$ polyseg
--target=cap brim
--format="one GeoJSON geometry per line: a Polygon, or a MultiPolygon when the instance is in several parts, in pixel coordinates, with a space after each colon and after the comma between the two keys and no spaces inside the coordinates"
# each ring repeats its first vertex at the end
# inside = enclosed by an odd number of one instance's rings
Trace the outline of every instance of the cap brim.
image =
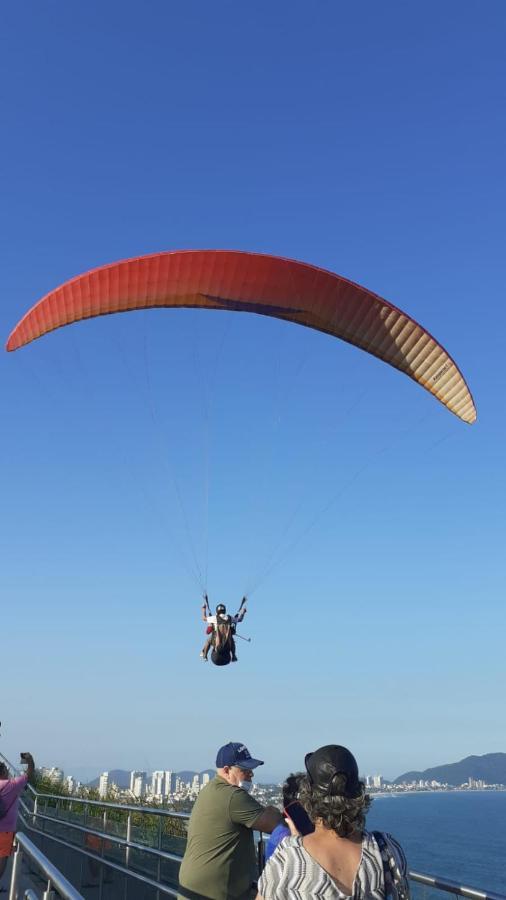
{"type": "Polygon", "coordinates": [[[242,760],[235,764],[240,768],[248,769],[253,769],[264,764],[264,762],[256,759],[250,758],[251,759],[242,760]]]}

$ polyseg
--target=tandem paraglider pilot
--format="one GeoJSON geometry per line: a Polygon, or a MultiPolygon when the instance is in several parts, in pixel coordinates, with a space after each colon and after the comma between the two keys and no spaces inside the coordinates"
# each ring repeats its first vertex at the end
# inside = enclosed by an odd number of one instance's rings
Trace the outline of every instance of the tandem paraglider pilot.
{"type": "Polygon", "coordinates": [[[212,647],[211,661],[216,665],[221,666],[237,661],[235,638],[234,637],[237,623],[242,622],[247,611],[245,606],[247,598],[243,597],[238,613],[234,616],[227,614],[225,605],[218,604],[215,615],[211,615],[207,594],[204,594],[204,603],[202,607],[202,618],[207,624],[207,632],[209,636],[200,654],[201,658],[207,662],[209,651],[212,647]]]}
{"type": "Polygon", "coordinates": [[[269,833],[282,821],[281,813],[273,806],[263,807],[250,793],[255,769],[264,763],[260,760],[253,758],[244,744],[231,742],[219,749],[216,760],[217,774],[199,793],[190,817],[186,849],[179,873],[179,900],[250,900],[256,896],[257,865],[253,830],[269,833]]]}

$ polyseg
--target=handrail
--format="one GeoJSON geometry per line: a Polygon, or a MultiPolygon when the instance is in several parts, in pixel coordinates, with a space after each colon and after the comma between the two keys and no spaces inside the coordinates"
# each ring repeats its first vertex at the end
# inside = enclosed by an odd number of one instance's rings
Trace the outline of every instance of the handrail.
{"type": "MultiPolygon", "coordinates": [[[[23,818],[27,817],[31,822],[25,821],[26,827],[98,861],[103,864],[151,885],[159,890],[176,896],[176,892],[167,885],[148,878],[126,866],[122,866],[77,845],[57,837],[47,831],[38,829],[35,824],[37,819],[64,825],[77,832],[92,834],[104,840],[110,840],[124,847],[127,853],[131,849],[148,853],[173,862],[180,862],[182,857],[164,850],[132,841],[129,828],[125,839],[111,832],[99,831],[87,825],[85,827],[66,819],[60,819],[47,814],[47,807],[43,813],[38,810],[37,805],[46,798],[71,804],[77,803],[126,812],[130,820],[130,813],[188,820],[190,815],[160,808],[93,800],[62,795],[39,793],[29,784],[28,786],[37,803],[32,811],[21,798],[21,805],[24,811],[23,818]]],[[[473,887],[462,885],[449,879],[425,874],[410,870],[407,875],[414,882],[472,900],[506,900],[506,894],[481,890],[473,887]]],[[[0,756],[12,770],[16,770],[0,752],[0,756]]]]}
{"type": "MultiPolygon", "coordinates": [[[[173,862],[182,862],[182,857],[176,854],[123,838],[119,835],[109,832],[100,831],[86,826],[86,827],[63,819],[59,819],[36,812],[36,818],[39,819],[65,825],[79,832],[101,838],[103,840],[108,840],[127,848],[131,848],[154,855],[173,862]]],[[[34,814],[21,800],[21,804],[27,815],[33,818],[34,814]]],[[[75,849],[82,849],[70,843],[68,843],[75,849]]],[[[42,833],[48,835],[47,831],[42,833]]]]}
{"type": "Polygon", "coordinates": [[[157,815],[188,820],[190,817],[190,813],[172,811],[164,808],[152,807],[146,807],[135,804],[121,804],[108,801],[100,801],[58,794],[52,794],[44,792],[37,792],[30,786],[39,798],[46,798],[55,799],[61,802],[76,803],[87,805],[109,808],[134,812],[149,815],[157,815]]]}
{"type": "Polygon", "coordinates": [[[505,900],[505,895],[496,892],[482,891],[478,889],[467,887],[451,880],[437,876],[430,876],[414,871],[408,873],[410,879],[418,883],[473,900],[505,900]]]}
{"type": "Polygon", "coordinates": [[[20,831],[16,836],[15,841],[16,852],[14,858],[9,895],[9,900],[16,900],[18,894],[19,878],[23,853],[26,853],[32,863],[38,867],[48,881],[48,893],[51,888],[55,888],[64,900],[84,900],[83,895],[77,891],[74,887],[28,837],[20,831]]]}
{"type": "MultiPolygon", "coordinates": [[[[78,847],[61,838],[27,824],[27,827],[39,834],[67,848],[78,852],[82,855],[92,859],[122,874],[133,878],[161,892],[174,897],[178,897],[178,891],[169,886],[147,876],[112,861],[104,858],[98,854],[78,847]]],[[[78,894],[79,899],[82,896],[78,894]]]]}

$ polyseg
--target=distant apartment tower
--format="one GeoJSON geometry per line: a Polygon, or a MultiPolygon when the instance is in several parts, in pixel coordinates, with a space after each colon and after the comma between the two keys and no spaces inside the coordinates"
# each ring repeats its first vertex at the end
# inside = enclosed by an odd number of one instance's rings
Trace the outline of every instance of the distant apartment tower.
{"type": "Polygon", "coordinates": [[[64,777],[64,772],[57,767],[43,767],[41,770],[42,777],[48,780],[54,784],[59,784],[63,783],[64,777]]]}
{"type": "Polygon", "coordinates": [[[153,771],[151,779],[151,793],[155,796],[165,796],[165,771],[153,771]]]}
{"type": "Polygon", "coordinates": [[[172,770],[165,770],[165,786],[164,795],[169,796],[173,791],[175,786],[174,781],[174,776],[172,770]]]}
{"type": "Polygon", "coordinates": [[[105,772],[100,775],[99,784],[99,797],[104,800],[107,796],[109,787],[109,777],[108,772],[105,772]]]}
{"type": "Polygon", "coordinates": [[[480,779],[474,779],[470,777],[469,776],[468,783],[469,788],[476,789],[482,789],[484,788],[486,783],[484,780],[480,779]]]}
{"type": "Polygon", "coordinates": [[[130,791],[135,798],[139,798],[143,796],[145,790],[146,778],[146,772],[134,770],[130,774],[130,791]]]}
{"type": "Polygon", "coordinates": [[[77,784],[75,778],[72,776],[67,776],[64,781],[65,785],[65,786],[70,794],[74,793],[75,792],[77,788],[77,784]]]}
{"type": "Polygon", "coordinates": [[[383,783],[382,775],[374,775],[372,778],[372,786],[376,788],[381,788],[381,787],[383,783]]]}
{"type": "Polygon", "coordinates": [[[202,786],[204,786],[209,783],[210,779],[209,772],[208,774],[207,772],[203,774],[202,779],[202,786]]]}

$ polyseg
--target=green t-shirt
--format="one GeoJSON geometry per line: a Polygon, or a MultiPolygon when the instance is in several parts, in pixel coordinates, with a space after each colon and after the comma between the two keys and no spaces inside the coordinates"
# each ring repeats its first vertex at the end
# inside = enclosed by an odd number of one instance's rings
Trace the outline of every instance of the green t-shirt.
{"type": "Polygon", "coordinates": [[[229,785],[222,777],[217,776],[200,791],[192,811],[188,829],[188,840],[179,875],[181,887],[210,900],[242,900],[255,895],[250,886],[257,880],[257,866],[252,826],[264,808],[243,789],[229,785]]]}

